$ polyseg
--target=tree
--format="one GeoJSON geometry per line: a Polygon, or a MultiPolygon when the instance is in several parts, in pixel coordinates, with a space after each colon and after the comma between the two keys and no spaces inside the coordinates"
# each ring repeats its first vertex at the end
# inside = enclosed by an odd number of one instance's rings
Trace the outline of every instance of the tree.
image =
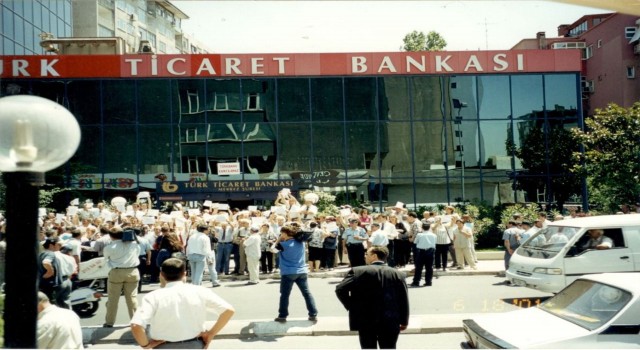
{"type": "Polygon", "coordinates": [[[590,194],[590,201],[599,204],[605,211],[616,212],[621,204],[634,204],[638,202],[640,191],[640,102],[636,102],[633,106],[627,109],[611,103],[604,109],[596,109],[595,115],[585,119],[585,130],[573,129],[574,136],[584,145],[584,153],[574,152],[574,157],[579,163],[574,167],[574,171],[579,174],[586,174],[588,178],[588,186],[590,194]]]}
{"type": "Polygon", "coordinates": [[[579,144],[571,131],[566,129],[561,125],[547,125],[548,131],[545,141],[545,133],[543,127],[533,127],[523,140],[522,147],[516,148],[510,140],[507,141],[507,151],[516,155],[521,161],[523,169],[515,174],[516,184],[516,189],[524,190],[531,195],[546,190],[547,195],[552,195],[560,211],[568,198],[581,192],[581,178],[572,172],[576,164],[574,159],[570,156],[572,152],[579,152],[579,144]],[[553,174],[553,176],[546,175],[553,174]]]}
{"type": "Polygon", "coordinates": [[[444,49],[447,44],[444,38],[438,33],[434,31],[431,31],[427,34],[421,31],[414,31],[406,35],[403,39],[404,45],[402,48],[405,51],[413,52],[422,51],[440,51],[444,49]]]}
{"type": "Polygon", "coordinates": [[[447,45],[447,43],[445,39],[438,33],[434,31],[430,31],[427,35],[426,42],[426,50],[429,51],[441,51],[445,49],[447,45]]]}

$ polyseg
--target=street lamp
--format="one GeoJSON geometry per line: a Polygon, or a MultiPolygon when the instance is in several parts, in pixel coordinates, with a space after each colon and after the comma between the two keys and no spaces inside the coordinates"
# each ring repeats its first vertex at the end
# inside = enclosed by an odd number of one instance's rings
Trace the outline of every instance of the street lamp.
{"type": "Polygon", "coordinates": [[[462,200],[464,203],[465,197],[465,165],[464,150],[464,146],[462,142],[463,137],[461,127],[463,118],[460,114],[462,109],[467,107],[467,103],[463,102],[458,99],[452,99],[454,109],[457,109],[457,116],[455,117],[454,122],[457,126],[457,137],[458,141],[457,150],[461,159],[461,180],[462,200]]]}
{"type": "Polygon", "coordinates": [[[80,129],[75,117],[66,109],[53,101],[35,96],[18,95],[0,98],[0,167],[6,187],[6,240],[7,244],[5,278],[4,340],[6,348],[36,348],[38,272],[38,187],[44,184],[44,173],[62,165],[73,156],[79,145],[80,139],[80,129]]]}

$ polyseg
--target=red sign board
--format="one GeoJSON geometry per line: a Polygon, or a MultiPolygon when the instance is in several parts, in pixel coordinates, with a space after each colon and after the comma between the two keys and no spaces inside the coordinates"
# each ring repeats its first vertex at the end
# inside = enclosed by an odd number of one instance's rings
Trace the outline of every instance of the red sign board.
{"type": "Polygon", "coordinates": [[[422,52],[281,54],[236,54],[160,55],[58,55],[0,56],[0,78],[140,78],[247,77],[310,76],[355,76],[388,75],[476,74],[551,72],[579,72],[581,68],[581,52],[577,50],[534,50],[422,52]]]}

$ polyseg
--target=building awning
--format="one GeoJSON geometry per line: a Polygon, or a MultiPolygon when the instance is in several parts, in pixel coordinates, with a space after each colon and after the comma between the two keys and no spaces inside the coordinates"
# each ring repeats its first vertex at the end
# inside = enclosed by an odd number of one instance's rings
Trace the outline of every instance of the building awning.
{"type": "Polygon", "coordinates": [[[336,186],[326,187],[314,186],[313,189],[314,191],[323,192],[333,193],[348,192],[357,192],[357,187],[355,186],[336,186]]]}

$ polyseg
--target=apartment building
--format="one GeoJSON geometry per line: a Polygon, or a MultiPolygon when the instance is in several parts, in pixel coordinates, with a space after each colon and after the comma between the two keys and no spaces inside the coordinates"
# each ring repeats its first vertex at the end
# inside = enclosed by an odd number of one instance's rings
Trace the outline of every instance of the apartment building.
{"type": "Polygon", "coordinates": [[[582,50],[582,67],[581,80],[583,108],[584,115],[592,115],[596,108],[604,108],[607,104],[612,102],[625,107],[629,107],[635,102],[640,100],[640,81],[637,75],[640,59],[640,31],[638,27],[640,20],[638,16],[616,13],[604,13],[584,16],[571,24],[563,24],[558,27],[557,37],[546,37],[544,32],[537,33],[536,38],[524,39],[511,48],[515,50],[524,49],[550,49],[554,50],[577,49],[582,50]]]}

